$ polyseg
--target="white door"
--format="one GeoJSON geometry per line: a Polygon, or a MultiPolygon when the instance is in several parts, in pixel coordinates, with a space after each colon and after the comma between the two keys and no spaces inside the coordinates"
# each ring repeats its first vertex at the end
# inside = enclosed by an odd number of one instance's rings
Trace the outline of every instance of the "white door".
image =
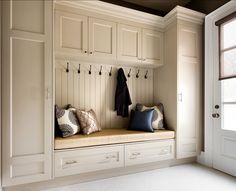
{"type": "Polygon", "coordinates": [[[89,18],[89,55],[91,56],[109,58],[116,58],[116,23],[99,19],[93,18],[89,18]]]}
{"type": "Polygon", "coordinates": [[[52,174],[52,130],[52,122],[53,110],[52,99],[53,91],[52,93],[53,53],[52,47],[53,11],[53,2],[45,0],[29,1],[10,0],[8,1],[2,1],[2,8],[3,13],[2,18],[2,56],[2,129],[2,183],[3,187],[51,179],[52,174]]]}
{"type": "MultiPolygon", "coordinates": [[[[236,78],[225,79],[223,80],[219,80],[219,62],[218,55],[214,65],[214,102],[212,115],[213,123],[213,167],[219,170],[223,171],[232,175],[236,177],[236,78]]],[[[236,42],[235,38],[236,32],[236,16],[234,19],[222,24],[220,28],[216,26],[216,30],[221,30],[220,40],[221,44],[217,46],[216,51],[219,50],[221,57],[220,59],[223,66],[220,71],[223,72],[227,75],[227,73],[230,74],[235,71],[236,65],[236,42]]],[[[225,12],[228,14],[230,12],[225,12]]],[[[216,37],[219,39],[219,36],[216,37]]]]}
{"type": "Polygon", "coordinates": [[[120,24],[118,26],[118,52],[118,59],[120,60],[137,62],[141,62],[142,58],[141,57],[141,28],[137,27],[120,24]]]}

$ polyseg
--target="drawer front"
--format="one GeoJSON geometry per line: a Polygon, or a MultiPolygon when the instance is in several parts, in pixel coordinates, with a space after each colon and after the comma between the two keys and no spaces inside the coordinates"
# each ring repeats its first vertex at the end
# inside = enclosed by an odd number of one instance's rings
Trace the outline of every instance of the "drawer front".
{"type": "Polygon", "coordinates": [[[117,145],[115,146],[95,147],[79,149],[72,150],[66,151],[59,151],[55,153],[55,177],[58,177],[70,175],[83,173],[88,172],[113,168],[124,167],[124,145],[117,145]]]}
{"type": "Polygon", "coordinates": [[[154,141],[138,143],[126,144],[125,147],[125,166],[129,166],[133,165],[146,163],[159,161],[171,159],[174,159],[174,139],[169,139],[171,140],[154,141]]]}

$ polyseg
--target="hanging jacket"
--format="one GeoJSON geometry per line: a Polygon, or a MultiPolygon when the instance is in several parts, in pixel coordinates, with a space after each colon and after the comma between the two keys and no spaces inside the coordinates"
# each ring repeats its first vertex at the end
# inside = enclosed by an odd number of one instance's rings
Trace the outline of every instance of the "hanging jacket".
{"type": "Polygon", "coordinates": [[[117,115],[124,117],[128,117],[129,113],[129,108],[127,107],[132,104],[129,92],[128,87],[126,83],[127,80],[123,70],[121,67],[118,71],[117,79],[117,83],[115,97],[115,110],[117,111],[117,115]]]}

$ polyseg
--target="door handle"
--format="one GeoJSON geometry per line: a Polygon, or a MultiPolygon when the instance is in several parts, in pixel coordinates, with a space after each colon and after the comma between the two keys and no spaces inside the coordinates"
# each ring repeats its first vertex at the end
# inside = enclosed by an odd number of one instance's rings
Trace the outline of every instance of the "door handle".
{"type": "Polygon", "coordinates": [[[220,116],[221,115],[217,113],[213,113],[212,116],[214,118],[219,118],[220,116]]]}

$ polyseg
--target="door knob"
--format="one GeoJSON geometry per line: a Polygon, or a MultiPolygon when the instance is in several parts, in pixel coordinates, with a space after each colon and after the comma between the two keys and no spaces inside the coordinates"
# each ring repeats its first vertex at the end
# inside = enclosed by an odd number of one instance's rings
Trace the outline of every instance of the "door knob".
{"type": "Polygon", "coordinates": [[[212,116],[214,118],[219,118],[220,116],[221,115],[217,113],[213,113],[212,116]]]}

